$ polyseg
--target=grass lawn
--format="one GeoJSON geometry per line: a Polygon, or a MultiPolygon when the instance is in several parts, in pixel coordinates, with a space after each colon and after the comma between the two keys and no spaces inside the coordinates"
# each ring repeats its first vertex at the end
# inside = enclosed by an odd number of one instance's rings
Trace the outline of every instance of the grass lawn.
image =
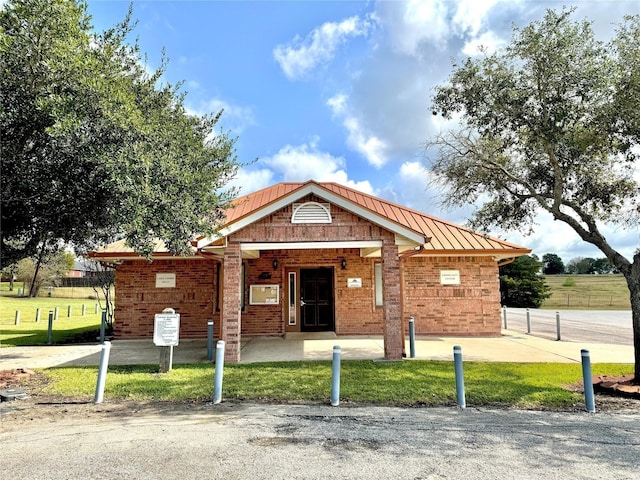
{"type": "Polygon", "coordinates": [[[629,292],[625,279],[622,275],[546,275],[545,279],[551,290],[551,297],[544,301],[541,308],[550,309],[588,309],[615,310],[631,310],[629,292]]]}
{"type": "MultiPolygon", "coordinates": [[[[564,388],[581,380],[581,366],[577,364],[538,364],[466,362],[464,366],[467,406],[478,406],[559,409],[584,408],[583,395],[564,388]]],[[[343,361],[341,365],[341,402],[348,403],[390,405],[455,405],[456,395],[453,363],[442,361],[408,361],[391,363],[368,361],[343,361]]],[[[331,362],[325,361],[290,362],[226,365],[224,370],[223,399],[286,402],[327,402],[331,393],[331,362]]],[[[110,367],[106,379],[105,400],[125,399],[137,401],[154,400],[182,402],[193,401],[212,401],[214,365],[209,364],[175,365],[173,371],[159,375],[157,366],[142,365],[110,367]]],[[[44,370],[49,382],[43,389],[42,394],[71,397],[79,401],[92,401],[97,379],[97,367],[65,367],[44,370]]],[[[633,372],[633,365],[605,364],[594,364],[593,374],[623,375],[633,372]]]]}
{"type": "Polygon", "coordinates": [[[100,329],[101,313],[95,314],[97,301],[86,299],[58,298],[41,297],[35,298],[19,297],[7,294],[0,296],[0,346],[37,345],[46,344],[48,329],[48,313],[58,307],[58,319],[54,321],[52,338],[54,343],[60,342],[86,331],[100,329]],[[20,311],[19,325],[15,325],[16,311],[20,311]],[[36,323],[37,308],[41,308],[40,321],[36,323]],[[82,316],[82,304],[85,304],[85,315],[82,316]],[[68,309],[71,305],[71,317],[68,317],[68,309]]]}

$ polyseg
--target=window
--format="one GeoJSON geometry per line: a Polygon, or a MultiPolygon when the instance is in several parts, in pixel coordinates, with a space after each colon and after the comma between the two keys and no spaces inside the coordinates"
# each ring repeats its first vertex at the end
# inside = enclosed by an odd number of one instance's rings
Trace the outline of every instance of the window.
{"type": "Polygon", "coordinates": [[[288,290],[289,294],[288,305],[289,314],[288,319],[288,325],[296,325],[296,299],[297,295],[296,288],[296,276],[295,272],[289,272],[289,286],[288,290]]]}
{"type": "Polygon", "coordinates": [[[383,306],[383,288],[382,267],[382,263],[375,263],[374,266],[375,288],[375,306],[383,306]]]}

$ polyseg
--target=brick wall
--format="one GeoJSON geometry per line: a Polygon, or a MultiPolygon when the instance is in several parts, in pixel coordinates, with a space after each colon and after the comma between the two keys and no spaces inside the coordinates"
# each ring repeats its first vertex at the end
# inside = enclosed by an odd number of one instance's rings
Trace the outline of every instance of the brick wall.
{"type": "Polygon", "coordinates": [[[403,261],[403,277],[404,319],[414,315],[417,334],[444,335],[499,335],[501,327],[498,270],[496,262],[490,258],[482,257],[411,257],[403,261]],[[460,274],[460,285],[440,285],[440,270],[458,270],[460,274]]]}
{"type": "MultiPolygon", "coordinates": [[[[382,335],[385,307],[375,307],[374,264],[383,259],[361,258],[359,249],[334,249],[330,250],[292,250],[262,251],[259,259],[244,259],[246,273],[241,328],[241,335],[281,335],[285,333],[287,313],[286,288],[286,271],[302,268],[332,267],[334,275],[335,332],[340,335],[363,334],[382,335]],[[276,305],[249,305],[249,285],[276,284],[280,286],[280,302],[276,305]],[[347,288],[347,278],[361,278],[362,288],[347,288]],[[271,279],[259,279],[262,272],[270,273],[271,279]],[[342,258],[348,263],[344,271],[340,265],[342,258]],[[273,259],[278,260],[278,269],[273,269],[273,259]]],[[[392,300],[400,295],[403,300],[402,320],[406,323],[409,316],[415,316],[417,334],[454,335],[496,335],[500,333],[500,307],[498,270],[495,260],[483,257],[414,257],[401,260],[402,287],[389,295],[392,300]],[[461,285],[440,285],[440,270],[459,270],[461,285]]],[[[206,321],[214,319],[216,339],[222,337],[220,312],[215,310],[219,266],[215,260],[203,259],[173,260],[128,261],[118,266],[116,277],[116,336],[133,338],[151,337],[153,333],[153,316],[167,307],[173,307],[181,316],[181,338],[206,338],[206,321]],[[155,273],[176,273],[176,289],[155,289],[155,273]]],[[[290,221],[293,207],[289,206],[235,233],[228,238],[230,250],[239,255],[239,243],[256,241],[265,242],[380,240],[390,247],[394,242],[393,234],[332,204],[332,224],[292,225],[290,221]]],[[[229,295],[227,308],[233,317],[228,322],[234,323],[240,295],[229,295]]],[[[384,273],[385,281],[395,283],[398,275],[388,268],[384,273]]],[[[312,195],[301,201],[319,201],[312,195]]],[[[230,291],[238,292],[237,286],[228,285],[230,291]]],[[[227,334],[235,337],[235,325],[227,334]]]]}
{"type": "MultiPolygon", "coordinates": [[[[336,333],[340,335],[357,334],[382,334],[384,309],[375,307],[373,268],[374,259],[360,258],[359,249],[262,251],[259,259],[245,260],[247,275],[245,293],[245,308],[242,315],[242,333],[249,335],[282,335],[285,330],[286,306],[285,289],[287,269],[306,267],[334,267],[334,296],[336,333]],[[249,305],[248,289],[251,284],[280,284],[280,301],[278,305],[249,305]],[[362,288],[347,288],[347,278],[362,278],[362,288]],[[269,273],[272,278],[263,280],[258,277],[263,272],[269,273]],[[342,270],[340,264],[343,257],[347,260],[347,268],[342,270]],[[274,258],[278,260],[278,268],[275,272],[272,266],[274,258]]],[[[289,205],[230,236],[228,244],[255,241],[270,242],[376,240],[393,242],[394,234],[336,206],[331,204],[332,224],[291,224],[293,206],[289,205]]],[[[324,202],[310,194],[299,202],[313,201],[324,202]]]]}
{"type": "Polygon", "coordinates": [[[216,261],[202,259],[190,260],[156,260],[151,263],[144,260],[138,261],[127,261],[118,266],[116,272],[116,303],[114,329],[116,337],[137,338],[148,338],[153,336],[154,315],[169,307],[174,308],[180,315],[180,338],[207,338],[207,321],[213,319],[219,334],[219,319],[215,312],[216,268],[216,261]],[[176,288],[156,288],[156,273],[176,273],[176,288]]]}

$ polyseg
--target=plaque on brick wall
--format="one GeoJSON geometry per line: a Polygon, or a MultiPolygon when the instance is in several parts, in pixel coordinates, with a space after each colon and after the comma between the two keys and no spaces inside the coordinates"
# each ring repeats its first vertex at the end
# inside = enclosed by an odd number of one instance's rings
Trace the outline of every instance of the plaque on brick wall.
{"type": "Polygon", "coordinates": [[[362,288],[362,279],[360,278],[348,278],[347,283],[347,287],[350,288],[362,288]]]}
{"type": "Polygon", "coordinates": [[[176,288],[176,273],[156,273],[156,288],[176,288]]]}
{"type": "Polygon", "coordinates": [[[460,285],[460,274],[459,270],[440,270],[440,283],[443,285],[460,285]]]}
{"type": "Polygon", "coordinates": [[[250,285],[249,305],[270,305],[279,303],[279,285],[250,285]]]}

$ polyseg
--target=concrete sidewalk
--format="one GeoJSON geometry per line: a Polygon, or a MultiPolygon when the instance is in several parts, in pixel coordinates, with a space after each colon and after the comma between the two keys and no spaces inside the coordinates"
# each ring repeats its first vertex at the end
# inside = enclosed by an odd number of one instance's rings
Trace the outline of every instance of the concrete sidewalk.
{"type": "MultiPolygon", "coordinates": [[[[471,361],[506,362],[538,362],[581,363],[581,349],[589,350],[592,363],[634,363],[634,347],[597,343],[554,341],[503,329],[501,337],[418,337],[415,342],[416,358],[422,360],[453,360],[453,345],[461,345],[464,360],[471,361]]],[[[333,345],[341,345],[343,359],[365,359],[380,360],[384,358],[383,338],[375,336],[336,336],[331,333],[312,334],[290,334],[287,338],[277,337],[259,337],[242,339],[242,363],[250,363],[272,361],[331,360],[333,345]]],[[[98,344],[75,344],[54,346],[10,347],[0,349],[0,370],[23,368],[46,368],[58,366],[98,366],[102,347],[98,344]]],[[[114,340],[112,344],[109,365],[142,364],[159,364],[160,349],[150,340],[114,340]]],[[[207,362],[207,340],[183,340],[174,349],[174,364],[207,362]]],[[[409,353],[409,343],[408,338],[406,342],[407,356],[409,353]]]]}

